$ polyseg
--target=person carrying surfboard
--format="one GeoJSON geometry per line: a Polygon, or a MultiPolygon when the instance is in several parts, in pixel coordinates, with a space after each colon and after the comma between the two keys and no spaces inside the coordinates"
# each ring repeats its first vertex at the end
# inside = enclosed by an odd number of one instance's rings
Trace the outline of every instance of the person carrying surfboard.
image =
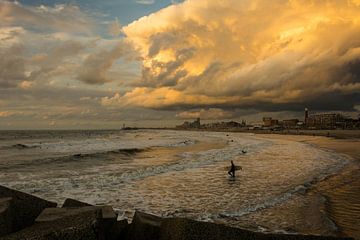
{"type": "Polygon", "coordinates": [[[235,166],[232,160],[231,161],[231,167],[229,171],[228,170],[228,174],[232,177],[235,177],[235,171],[238,170],[242,170],[242,167],[240,166],[235,166]]]}
{"type": "Polygon", "coordinates": [[[231,161],[231,167],[229,171],[228,170],[228,174],[232,177],[235,177],[235,166],[232,160],[231,161]]]}

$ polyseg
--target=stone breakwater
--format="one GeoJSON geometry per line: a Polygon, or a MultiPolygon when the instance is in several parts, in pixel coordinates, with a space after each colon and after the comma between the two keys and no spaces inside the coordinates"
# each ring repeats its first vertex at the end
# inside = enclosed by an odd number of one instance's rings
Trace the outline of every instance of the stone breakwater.
{"type": "Polygon", "coordinates": [[[67,199],[61,207],[57,207],[57,204],[28,194],[0,186],[0,240],[26,239],[31,240],[43,240],[47,239],[56,240],[64,239],[71,240],[85,239],[83,240],[118,240],[122,239],[127,240],[213,240],[238,240],[251,240],[255,239],[266,240],[272,240],[276,239],[285,240],[296,240],[309,239],[314,240],[351,239],[353,238],[339,238],[328,236],[296,235],[278,234],[264,234],[218,224],[203,222],[182,218],[164,218],[141,212],[136,212],[130,225],[126,220],[117,221],[117,215],[111,206],[95,206],[72,199],[67,199]]]}

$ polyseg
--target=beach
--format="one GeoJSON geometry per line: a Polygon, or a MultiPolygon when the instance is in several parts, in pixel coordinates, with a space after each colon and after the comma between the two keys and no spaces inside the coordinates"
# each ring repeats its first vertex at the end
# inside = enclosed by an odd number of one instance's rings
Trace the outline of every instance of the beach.
{"type": "MultiPolygon", "coordinates": [[[[337,232],[333,233],[339,236],[351,236],[360,240],[360,139],[356,138],[358,131],[351,133],[351,131],[329,131],[334,137],[311,136],[311,134],[306,136],[302,135],[294,135],[266,134],[260,136],[265,138],[280,139],[284,139],[293,141],[302,142],[313,145],[317,147],[349,156],[352,160],[339,172],[314,185],[306,194],[308,200],[313,209],[306,207],[297,205],[296,199],[286,204],[292,204],[293,208],[299,207],[297,211],[301,212],[307,220],[312,219],[308,223],[304,222],[297,222],[297,226],[293,225],[295,229],[300,227],[307,228],[309,232],[314,232],[318,231],[319,225],[323,224],[324,219],[316,218],[314,212],[319,211],[323,211],[336,226],[337,232]]],[[[324,130],[320,132],[314,132],[314,134],[324,134],[324,130]]],[[[281,210],[281,206],[278,206],[279,210],[281,210]]]]}
{"type": "Polygon", "coordinates": [[[263,135],[250,133],[159,130],[141,130],[127,131],[28,131],[2,132],[0,142],[0,185],[31,194],[60,204],[67,198],[73,198],[94,205],[112,205],[120,219],[127,219],[131,221],[136,210],[164,217],[182,217],[199,221],[224,224],[228,226],[266,233],[312,234],[317,235],[358,237],[357,220],[359,211],[357,198],[358,188],[358,165],[356,149],[357,139],[336,139],[314,136],[273,135],[267,134],[263,135]],[[227,172],[231,159],[244,170],[237,172],[235,179],[229,177],[227,172]],[[350,176],[355,179],[349,184],[344,184],[350,176]]]}

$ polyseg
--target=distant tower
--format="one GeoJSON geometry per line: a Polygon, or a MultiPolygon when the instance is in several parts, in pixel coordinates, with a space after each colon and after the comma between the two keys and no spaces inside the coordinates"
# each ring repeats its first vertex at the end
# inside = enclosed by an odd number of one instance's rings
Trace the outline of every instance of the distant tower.
{"type": "Polygon", "coordinates": [[[309,118],[308,108],[305,108],[305,115],[304,122],[306,126],[308,123],[308,116],[309,118]]]}

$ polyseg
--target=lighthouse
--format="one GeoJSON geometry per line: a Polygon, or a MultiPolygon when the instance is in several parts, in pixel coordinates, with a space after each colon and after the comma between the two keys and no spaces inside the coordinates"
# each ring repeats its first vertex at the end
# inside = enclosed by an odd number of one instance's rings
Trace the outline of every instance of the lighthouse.
{"type": "Polygon", "coordinates": [[[305,112],[304,112],[305,114],[304,118],[304,122],[307,127],[308,123],[308,116],[309,118],[308,108],[305,108],[305,112]]]}

